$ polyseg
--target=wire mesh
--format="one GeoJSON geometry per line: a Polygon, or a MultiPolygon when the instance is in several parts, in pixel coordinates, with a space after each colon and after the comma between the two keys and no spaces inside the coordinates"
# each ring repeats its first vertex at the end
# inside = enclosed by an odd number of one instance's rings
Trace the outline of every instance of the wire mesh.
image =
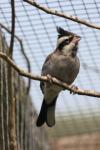
{"type": "MultiPolygon", "coordinates": [[[[8,86],[9,82],[8,81],[12,79],[8,77],[8,68],[7,70],[8,65],[6,62],[0,59],[0,123],[0,148],[2,150],[7,150],[12,149],[11,146],[11,144],[15,144],[16,145],[16,150],[25,150],[42,149],[49,150],[48,139],[47,133],[44,128],[40,128],[43,130],[37,130],[36,125],[35,127],[35,122],[37,115],[36,111],[32,103],[31,97],[29,96],[27,92],[27,88],[25,82],[22,77],[20,77],[18,73],[13,69],[12,72],[12,78],[13,94],[13,98],[15,101],[15,105],[14,104],[13,107],[15,106],[15,117],[14,120],[13,119],[14,116],[13,115],[11,116],[9,112],[9,107],[11,107],[11,105],[8,98],[9,94],[8,86]],[[10,134],[12,131],[16,133],[14,134],[15,138],[15,143],[12,141],[11,140],[10,134]],[[11,118],[15,123],[15,132],[14,129],[14,124],[11,125],[9,122],[11,121],[11,118]],[[42,141],[41,139],[42,137],[42,141]]],[[[0,52],[7,53],[8,49],[8,48],[4,34],[3,34],[0,29],[0,52]]],[[[11,113],[14,114],[13,110],[11,113]]]]}
{"type": "MultiPolygon", "coordinates": [[[[65,29],[73,32],[81,36],[82,38],[80,42],[79,50],[78,55],[79,56],[81,65],[80,72],[74,84],[83,89],[89,89],[99,91],[100,89],[100,57],[99,59],[100,53],[100,31],[95,29],[90,28],[80,24],[51,15],[47,14],[24,2],[20,0],[16,0],[16,33],[19,38],[23,41],[25,52],[26,53],[31,65],[31,72],[35,74],[40,74],[43,63],[47,55],[55,49],[57,36],[56,26],[60,26],[65,29]]],[[[66,135],[70,135],[83,133],[100,132],[100,123],[99,119],[100,115],[100,102],[98,98],[89,97],[76,95],[71,95],[66,91],[60,93],[57,103],[56,112],[56,126],[49,130],[49,134],[56,136],[66,135]]],[[[64,0],[60,1],[61,0],[40,0],[42,1],[36,0],[41,4],[49,8],[55,9],[61,12],[67,13],[89,21],[99,25],[100,21],[100,0],[72,0],[68,1],[64,0]]],[[[11,27],[11,13],[10,4],[8,0],[0,0],[0,19],[2,24],[9,28],[11,27]]],[[[39,113],[43,97],[40,90],[38,81],[32,81],[32,84],[30,93],[32,97],[33,103],[39,113]]],[[[15,39],[14,50],[14,59],[17,64],[22,68],[27,69],[26,62],[21,53],[19,44],[15,39]]],[[[9,44],[9,37],[3,28],[2,30],[6,33],[7,40],[9,44]]]]}

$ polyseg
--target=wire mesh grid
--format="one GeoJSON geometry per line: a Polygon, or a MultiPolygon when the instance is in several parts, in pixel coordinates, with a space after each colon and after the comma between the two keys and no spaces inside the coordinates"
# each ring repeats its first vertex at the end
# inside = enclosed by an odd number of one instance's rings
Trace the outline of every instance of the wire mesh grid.
{"type": "MultiPolygon", "coordinates": [[[[35,122],[37,115],[36,111],[33,105],[30,97],[27,93],[26,86],[24,81],[14,69],[12,71],[12,76],[13,98],[15,103],[14,104],[12,108],[13,108],[10,115],[9,111],[10,112],[11,105],[11,101],[9,101],[9,91],[8,87],[9,81],[10,80],[12,79],[8,76],[8,64],[4,61],[0,59],[0,123],[0,150],[7,150],[12,149],[25,150],[42,149],[49,150],[48,137],[47,133],[44,128],[45,127],[40,128],[43,130],[37,130],[36,125],[35,127],[35,122]],[[13,140],[11,140],[11,134],[13,130],[13,140]],[[12,121],[10,120],[13,120],[13,123],[11,123],[12,121]],[[14,145],[15,145],[15,147],[11,146],[14,145]],[[14,129],[14,125],[15,123],[15,127],[14,129]],[[14,113],[13,111],[14,108],[14,113]],[[15,117],[14,115],[15,113],[15,117]],[[15,141],[14,139],[15,137],[15,141]]],[[[4,52],[7,53],[8,49],[6,42],[6,41],[3,34],[0,29],[0,52],[4,52]]]]}
{"type": "MultiPolygon", "coordinates": [[[[100,62],[100,31],[95,29],[90,28],[83,25],[48,14],[47,14],[20,0],[16,0],[16,30],[15,34],[22,39],[25,51],[30,62],[31,66],[31,72],[35,74],[40,74],[43,63],[47,55],[55,49],[57,36],[56,26],[60,26],[65,29],[73,32],[81,36],[82,38],[80,42],[79,50],[78,55],[80,59],[81,66],[79,75],[75,81],[74,84],[83,89],[89,89],[99,91],[100,89],[100,70],[99,66],[100,62]]],[[[89,97],[85,96],[74,95],[70,95],[68,91],[63,91],[65,92],[61,92],[57,101],[56,114],[56,126],[49,131],[54,135],[76,134],[85,132],[100,131],[100,123],[99,119],[100,115],[100,102],[98,98],[89,97]]],[[[46,7],[55,9],[61,12],[68,13],[75,16],[85,19],[96,24],[100,24],[100,4],[99,0],[73,0],[69,1],[63,0],[62,1],[58,0],[42,0],[38,2],[46,7]]],[[[7,0],[4,1],[2,0],[0,2],[0,22],[4,25],[10,29],[11,25],[11,13],[10,2],[7,0]]],[[[32,81],[32,84],[30,93],[33,99],[33,102],[38,112],[39,112],[43,97],[39,87],[39,81],[32,81]]],[[[27,70],[26,62],[22,54],[21,54],[19,42],[15,39],[14,48],[14,59],[17,65],[27,70]]],[[[8,43],[9,43],[10,36],[9,36],[4,29],[2,29],[6,36],[8,43]]]]}

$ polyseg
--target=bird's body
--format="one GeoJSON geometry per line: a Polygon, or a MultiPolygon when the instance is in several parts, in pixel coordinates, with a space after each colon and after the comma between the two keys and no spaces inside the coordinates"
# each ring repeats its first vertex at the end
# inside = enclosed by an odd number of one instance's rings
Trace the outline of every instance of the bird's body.
{"type": "MultiPolygon", "coordinates": [[[[42,75],[48,75],[48,74],[70,85],[71,84],[72,84],[76,77],[79,71],[80,65],[78,57],[76,56],[77,48],[77,44],[79,40],[79,39],[78,35],[77,37],[71,33],[70,34],[69,32],[65,34],[63,35],[61,35],[61,30],[67,32],[61,28],[59,28],[58,32],[60,33],[60,37],[57,39],[59,40],[58,43],[56,50],[47,57],[42,68],[42,75]],[[65,40],[72,35],[71,40],[72,41],[67,44],[66,44],[65,40]],[[61,46],[62,43],[62,48],[61,46]]],[[[41,109],[37,122],[37,126],[41,126],[44,122],[46,122],[48,126],[53,126],[55,123],[55,107],[57,98],[61,90],[63,90],[60,86],[54,85],[55,84],[41,82],[40,85],[42,91],[44,95],[44,97],[41,109]]]]}

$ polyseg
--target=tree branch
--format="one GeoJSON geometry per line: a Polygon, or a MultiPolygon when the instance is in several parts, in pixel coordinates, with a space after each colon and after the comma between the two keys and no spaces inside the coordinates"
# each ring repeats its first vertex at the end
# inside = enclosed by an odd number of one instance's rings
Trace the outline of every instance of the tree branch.
{"type": "MultiPolygon", "coordinates": [[[[14,33],[14,38],[16,38],[20,44],[22,54],[23,54],[26,60],[28,71],[29,72],[31,72],[31,67],[30,62],[26,54],[24,49],[22,40],[16,35],[14,33]]],[[[30,90],[31,85],[31,81],[29,77],[28,79],[28,84],[26,93],[28,94],[30,90]]],[[[6,30],[10,35],[11,33],[11,31],[1,23],[0,22],[0,26],[6,30]]]]}
{"type": "MultiPolygon", "coordinates": [[[[0,22],[0,26],[6,30],[10,35],[11,33],[11,31],[5,26],[1,23],[0,22]]],[[[13,36],[20,42],[21,39],[16,35],[13,36]]]]}
{"type": "MultiPolygon", "coordinates": [[[[37,80],[42,81],[49,82],[48,79],[48,77],[46,76],[32,75],[34,74],[29,73],[24,70],[19,68],[13,61],[14,60],[12,60],[5,54],[1,52],[0,53],[0,57],[8,63],[21,75],[25,77],[27,77],[33,80],[37,80]]],[[[75,93],[79,95],[83,95],[88,96],[100,98],[100,92],[97,92],[93,90],[84,90],[77,88],[78,89],[73,89],[71,85],[68,85],[68,84],[61,81],[53,77],[52,78],[52,82],[57,85],[60,86],[65,89],[69,90],[71,92],[75,93]]]]}
{"type": "MultiPolygon", "coordinates": [[[[16,117],[15,106],[15,100],[13,96],[13,83],[12,72],[12,68],[10,64],[8,64],[7,71],[8,69],[7,73],[8,73],[7,75],[9,80],[8,81],[8,100],[9,104],[8,102],[9,106],[9,118],[8,122],[9,132],[9,144],[10,150],[17,150],[16,135],[16,125],[15,121],[16,119],[15,115],[16,117]]],[[[12,59],[13,53],[14,38],[15,28],[15,4],[14,0],[11,0],[11,9],[12,9],[11,13],[12,17],[11,32],[10,46],[8,51],[8,55],[10,59],[12,59]]]]}
{"type": "Polygon", "coordinates": [[[11,35],[10,46],[8,55],[12,58],[13,50],[14,40],[15,26],[15,5],[14,0],[11,0],[11,4],[12,14],[12,23],[11,27],[12,25],[11,30],[11,35]]]}
{"type": "Polygon", "coordinates": [[[86,21],[86,20],[81,19],[75,16],[70,15],[66,13],[66,14],[56,11],[58,10],[50,9],[41,5],[36,2],[34,1],[36,0],[30,1],[32,0],[23,0],[23,1],[28,3],[37,8],[47,13],[47,14],[51,14],[57,16],[67,19],[71,20],[75,22],[79,23],[92,28],[99,29],[100,31],[100,26],[97,25],[86,21]]]}

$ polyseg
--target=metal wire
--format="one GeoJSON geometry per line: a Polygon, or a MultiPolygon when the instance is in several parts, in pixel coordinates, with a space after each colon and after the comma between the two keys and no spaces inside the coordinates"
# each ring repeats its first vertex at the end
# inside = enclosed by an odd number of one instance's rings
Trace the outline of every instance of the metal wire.
{"type": "MultiPolygon", "coordinates": [[[[13,89],[12,94],[13,92],[13,97],[15,100],[16,107],[15,110],[15,120],[16,128],[15,133],[17,148],[15,149],[21,150],[19,149],[26,150],[33,150],[33,145],[35,145],[35,147],[39,147],[39,149],[42,149],[49,150],[49,145],[47,149],[46,144],[48,145],[48,143],[47,136],[43,137],[42,141],[40,144],[42,134],[43,131],[45,134],[45,130],[43,127],[42,131],[37,129],[34,122],[32,121],[33,119],[36,120],[36,112],[35,108],[34,108],[30,97],[27,93],[27,88],[25,84],[25,82],[22,77],[19,77],[19,74],[14,70],[12,70],[12,85],[13,89]],[[37,141],[34,140],[34,137],[37,137],[37,141]],[[36,134],[32,131],[35,131],[37,130],[37,132],[36,134]],[[45,145],[44,142],[44,141],[46,141],[45,145]]],[[[8,75],[7,74],[8,72],[7,65],[8,67],[7,63],[0,59],[0,123],[1,121],[0,128],[0,149],[5,150],[9,150],[10,148],[11,141],[10,140],[9,132],[11,132],[12,128],[13,127],[9,126],[9,121],[13,115],[11,117],[9,114],[9,107],[10,103],[8,100],[8,94],[9,96],[8,89],[8,81],[10,78],[8,80],[8,75]]],[[[7,46],[6,39],[3,32],[0,29],[0,51],[4,52],[2,53],[7,53],[8,48],[7,46]]]]}
{"type": "MultiPolygon", "coordinates": [[[[39,10],[20,0],[16,0],[16,35],[22,39],[25,50],[30,62],[32,67],[31,72],[36,74],[40,74],[43,63],[47,55],[55,49],[57,36],[56,26],[60,26],[65,29],[76,33],[82,37],[80,43],[78,55],[80,59],[81,67],[80,72],[74,84],[75,84],[84,89],[90,89],[100,91],[100,74],[99,70],[100,58],[99,59],[100,53],[100,31],[95,29],[89,28],[83,25],[78,24],[71,21],[47,14],[39,10]]],[[[56,136],[65,135],[70,135],[83,133],[98,132],[100,131],[100,123],[99,119],[100,115],[100,103],[99,99],[90,97],[71,95],[66,91],[61,93],[59,97],[57,102],[56,113],[56,126],[52,129],[51,129],[49,133],[56,136]]],[[[69,1],[63,0],[62,1],[58,0],[42,0],[38,2],[47,7],[55,9],[64,13],[68,13],[81,18],[87,20],[96,24],[99,24],[100,20],[100,4],[99,0],[94,0],[90,1],[84,0],[73,0],[69,1]]],[[[39,86],[39,82],[35,81],[32,81],[32,87],[30,93],[33,103],[37,110],[39,112],[42,101],[42,95],[39,86]]],[[[10,6],[7,0],[5,2],[1,0],[0,5],[0,18],[1,22],[6,26],[10,27],[10,14],[11,14],[10,10],[10,6]]],[[[27,69],[27,66],[22,55],[19,50],[19,45],[15,40],[14,53],[14,59],[17,64],[22,68],[27,69]]],[[[7,40],[9,43],[9,36],[7,36],[7,40]]],[[[26,135],[26,141],[28,140],[26,135]]],[[[29,138],[30,140],[30,133],[29,138]]]]}

